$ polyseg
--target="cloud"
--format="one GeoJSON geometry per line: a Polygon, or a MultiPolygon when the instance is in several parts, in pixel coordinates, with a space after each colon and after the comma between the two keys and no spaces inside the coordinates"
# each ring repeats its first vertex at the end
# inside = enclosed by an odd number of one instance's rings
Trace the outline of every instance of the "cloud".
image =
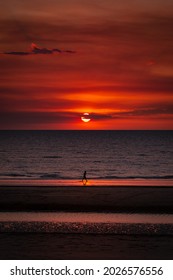
{"type": "Polygon", "coordinates": [[[27,52],[22,52],[13,51],[9,52],[5,52],[0,54],[14,55],[21,55],[21,56],[25,55],[29,55],[31,53],[27,52]]]}
{"type": "Polygon", "coordinates": [[[148,107],[144,108],[128,109],[121,110],[120,112],[114,112],[106,114],[98,113],[99,114],[94,113],[90,113],[91,120],[92,119],[98,121],[109,120],[109,119],[113,120],[120,119],[127,119],[139,117],[160,118],[164,116],[173,119],[173,108],[172,104],[169,105],[167,104],[163,105],[159,105],[152,108],[148,107]]]}
{"type": "Polygon", "coordinates": [[[68,112],[30,112],[26,111],[24,112],[0,112],[0,127],[3,128],[11,127],[18,128],[24,127],[31,125],[32,128],[34,124],[35,125],[39,126],[43,124],[48,125],[53,124],[60,125],[63,123],[72,123],[79,120],[79,116],[77,114],[68,112]]]}
{"type": "MultiPolygon", "coordinates": [[[[50,49],[46,48],[42,48],[38,47],[35,43],[32,43],[31,46],[31,53],[34,54],[48,54],[59,53],[68,52],[70,52],[65,50],[66,51],[64,51],[57,48],[50,49]]],[[[71,52],[72,52],[74,51],[69,51],[71,52]]]]}
{"type": "Polygon", "coordinates": [[[33,55],[41,54],[43,55],[59,53],[72,53],[70,54],[76,53],[75,51],[71,50],[61,50],[57,48],[50,49],[46,48],[41,48],[37,45],[34,43],[32,43],[31,46],[31,50],[27,52],[23,51],[16,51],[4,52],[0,54],[11,55],[20,55],[18,56],[33,55]]]}
{"type": "Polygon", "coordinates": [[[166,116],[166,115],[173,118],[173,114],[172,112],[173,106],[171,105],[165,104],[167,105],[159,105],[152,108],[147,107],[145,108],[140,108],[129,110],[128,110],[125,112],[116,113],[112,114],[112,118],[122,118],[139,117],[147,117],[147,116],[151,118],[151,116],[153,117],[166,116]]]}

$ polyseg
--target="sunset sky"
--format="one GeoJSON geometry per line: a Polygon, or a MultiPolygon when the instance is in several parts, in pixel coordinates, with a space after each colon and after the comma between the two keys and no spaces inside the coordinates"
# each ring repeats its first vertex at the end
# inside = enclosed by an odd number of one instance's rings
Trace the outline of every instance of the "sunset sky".
{"type": "Polygon", "coordinates": [[[0,14],[0,129],[173,129],[173,0],[51,0],[2,0],[0,14]],[[85,123],[81,120],[82,113],[88,113],[92,121],[85,123]]]}

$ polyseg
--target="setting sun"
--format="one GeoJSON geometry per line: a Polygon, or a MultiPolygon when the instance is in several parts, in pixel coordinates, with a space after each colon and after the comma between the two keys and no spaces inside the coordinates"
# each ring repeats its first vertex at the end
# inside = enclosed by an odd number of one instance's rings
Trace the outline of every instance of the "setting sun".
{"type": "Polygon", "coordinates": [[[86,123],[90,121],[91,120],[89,114],[90,113],[84,113],[82,117],[81,118],[82,121],[86,123]]]}

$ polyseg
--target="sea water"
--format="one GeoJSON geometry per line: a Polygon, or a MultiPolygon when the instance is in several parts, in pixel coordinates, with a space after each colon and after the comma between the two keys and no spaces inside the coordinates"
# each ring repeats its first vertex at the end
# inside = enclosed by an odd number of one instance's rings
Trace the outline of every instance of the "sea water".
{"type": "Polygon", "coordinates": [[[173,181],[173,131],[0,131],[0,179],[2,184],[7,180],[13,181],[20,180],[25,181],[29,180],[29,184],[33,184],[39,180],[43,182],[47,180],[66,182],[70,182],[77,183],[82,177],[85,170],[87,171],[87,177],[91,180],[98,180],[108,182],[111,180],[130,180],[135,182],[137,180],[162,180],[173,181]]]}

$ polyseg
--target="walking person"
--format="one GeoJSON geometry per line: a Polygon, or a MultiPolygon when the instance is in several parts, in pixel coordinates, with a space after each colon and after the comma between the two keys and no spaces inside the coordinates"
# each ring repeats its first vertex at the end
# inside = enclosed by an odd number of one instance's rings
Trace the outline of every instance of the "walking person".
{"type": "Polygon", "coordinates": [[[84,172],[82,181],[84,186],[85,184],[86,186],[88,179],[87,181],[86,172],[85,170],[84,172]]]}

